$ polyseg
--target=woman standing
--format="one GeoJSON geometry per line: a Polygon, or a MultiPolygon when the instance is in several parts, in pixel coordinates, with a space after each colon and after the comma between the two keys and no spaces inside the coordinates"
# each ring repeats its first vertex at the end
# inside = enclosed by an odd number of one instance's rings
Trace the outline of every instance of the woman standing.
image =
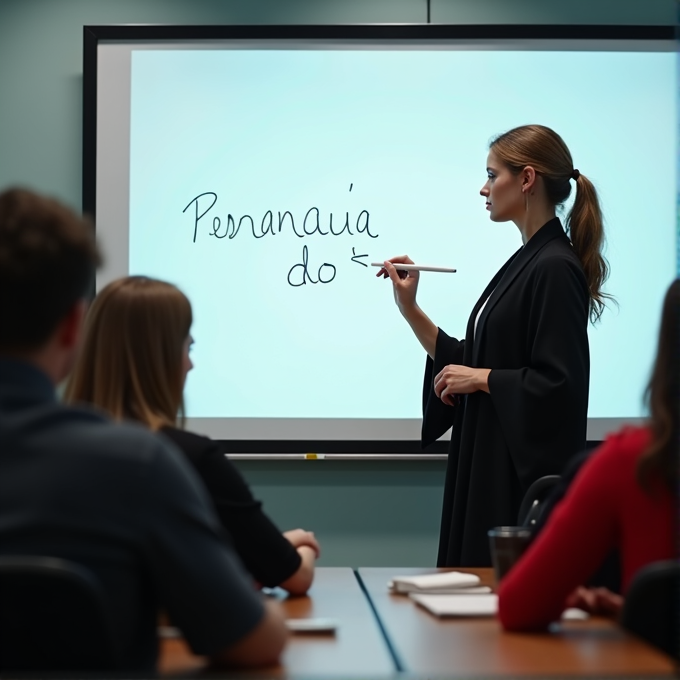
{"type": "Polygon", "coordinates": [[[429,445],[453,426],[446,478],[438,560],[438,566],[482,566],[490,564],[487,530],[495,526],[516,524],[520,502],[531,483],[544,475],[560,473],[568,458],[585,447],[589,376],[588,318],[595,322],[602,313],[606,296],[601,289],[609,269],[601,253],[604,237],[602,218],[596,192],[591,182],[574,167],[571,155],[562,138],[546,126],[530,125],[512,129],[491,142],[487,163],[487,180],[480,192],[493,222],[513,221],[521,233],[522,246],[490,281],[470,314],[464,341],[453,338],[437,327],[416,304],[418,272],[398,272],[398,263],[412,262],[407,256],[392,258],[379,273],[390,277],[398,307],[428,354],[424,388],[423,445],[429,445]],[[566,220],[567,235],[555,211],[570,195],[572,181],[576,187],[575,203],[566,220]]]}

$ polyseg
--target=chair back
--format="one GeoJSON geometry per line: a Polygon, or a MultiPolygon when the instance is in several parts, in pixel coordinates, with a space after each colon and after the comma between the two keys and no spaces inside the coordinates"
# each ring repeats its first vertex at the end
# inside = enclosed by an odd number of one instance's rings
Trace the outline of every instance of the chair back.
{"type": "Polygon", "coordinates": [[[49,557],[23,556],[0,556],[0,671],[104,671],[118,668],[114,639],[101,585],[90,571],[82,566],[65,560],[49,557]]]}
{"type": "Polygon", "coordinates": [[[540,478],[531,484],[522,501],[518,515],[518,525],[530,528],[533,528],[539,516],[541,509],[541,505],[553,488],[562,478],[558,475],[549,475],[540,478]]]}
{"type": "Polygon", "coordinates": [[[673,560],[651,563],[639,571],[635,576],[626,595],[621,620],[622,625],[628,630],[680,662],[680,563],[673,560]]]}

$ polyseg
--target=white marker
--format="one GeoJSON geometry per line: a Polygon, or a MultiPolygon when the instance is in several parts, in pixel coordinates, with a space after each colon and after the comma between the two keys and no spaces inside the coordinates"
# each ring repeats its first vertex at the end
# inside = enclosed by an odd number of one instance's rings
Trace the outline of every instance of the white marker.
{"type": "MultiPolygon", "coordinates": [[[[455,273],[456,269],[452,268],[433,266],[398,263],[392,263],[397,270],[408,271],[428,271],[432,272],[455,273]]],[[[384,267],[384,263],[380,262],[375,262],[370,265],[376,267],[384,267]]]]}

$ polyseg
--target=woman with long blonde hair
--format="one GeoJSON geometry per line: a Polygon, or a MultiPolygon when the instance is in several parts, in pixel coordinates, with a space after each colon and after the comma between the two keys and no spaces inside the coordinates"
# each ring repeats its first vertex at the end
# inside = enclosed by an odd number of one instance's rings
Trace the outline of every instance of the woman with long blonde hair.
{"type": "Polygon", "coordinates": [[[213,500],[217,513],[244,563],[257,582],[267,587],[280,586],[294,594],[304,594],[312,583],[315,561],[319,554],[319,546],[313,533],[297,529],[282,534],[264,513],[237,469],[228,459],[219,443],[176,426],[183,423],[183,390],[187,374],[193,365],[190,358],[192,313],[190,302],[180,290],[169,283],[142,276],[133,276],[112,281],[97,295],[87,314],[83,346],[78,362],[68,382],[64,398],[71,402],[87,403],[107,411],[115,420],[135,420],[173,441],[195,468],[213,500]]]}
{"type": "Polygon", "coordinates": [[[491,142],[486,164],[487,180],[480,191],[492,222],[514,222],[523,245],[492,278],[470,314],[464,339],[451,338],[428,317],[416,302],[418,271],[399,271],[399,263],[412,263],[406,255],[390,259],[378,273],[391,279],[397,306],[428,355],[424,388],[423,444],[428,446],[452,427],[441,524],[438,566],[482,566],[491,564],[487,531],[496,526],[516,524],[522,498],[533,482],[544,475],[559,474],[568,460],[585,447],[589,381],[588,320],[598,321],[607,297],[602,288],[609,268],[602,254],[604,227],[596,190],[590,180],[574,166],[571,154],[561,136],[543,125],[527,125],[505,132],[491,142]],[[563,227],[556,211],[569,197],[574,186],[577,194],[563,227]]]}

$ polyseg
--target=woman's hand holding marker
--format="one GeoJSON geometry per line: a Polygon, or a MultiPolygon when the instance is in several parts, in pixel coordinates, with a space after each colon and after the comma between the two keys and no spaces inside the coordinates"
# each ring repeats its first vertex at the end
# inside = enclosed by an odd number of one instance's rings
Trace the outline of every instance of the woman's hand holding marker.
{"type": "Polygon", "coordinates": [[[376,276],[385,278],[389,277],[392,282],[395,301],[401,313],[414,307],[416,303],[416,296],[419,279],[419,271],[406,271],[397,269],[393,264],[414,264],[412,260],[406,255],[394,257],[385,261],[383,267],[378,272],[376,276]]]}
{"type": "Polygon", "coordinates": [[[390,278],[393,288],[394,298],[400,312],[409,324],[421,344],[430,357],[434,356],[438,331],[437,327],[418,306],[416,302],[416,296],[419,279],[419,270],[399,270],[398,265],[413,265],[413,262],[407,255],[394,257],[385,261],[377,273],[377,277],[390,278]]]}

